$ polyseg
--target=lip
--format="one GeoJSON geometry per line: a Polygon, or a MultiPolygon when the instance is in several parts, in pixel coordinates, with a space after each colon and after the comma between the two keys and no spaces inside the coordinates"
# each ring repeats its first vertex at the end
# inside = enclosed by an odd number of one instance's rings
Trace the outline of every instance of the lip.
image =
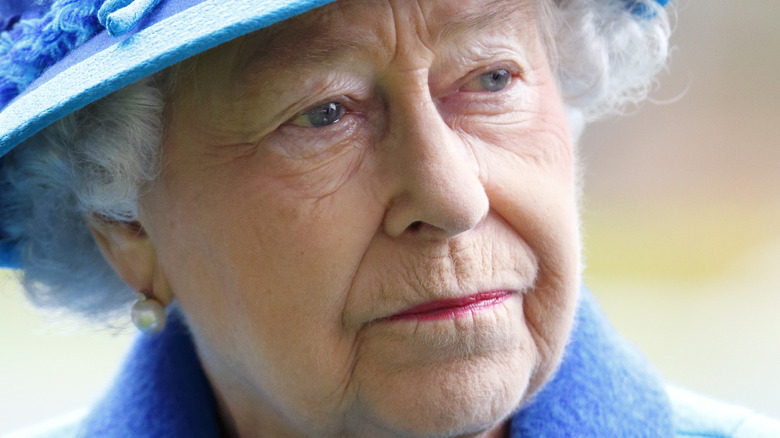
{"type": "Polygon", "coordinates": [[[511,296],[512,292],[505,290],[480,292],[475,294],[463,297],[433,301],[412,307],[389,316],[385,320],[392,321],[430,321],[448,319],[469,315],[476,311],[479,311],[500,304],[511,296]]]}

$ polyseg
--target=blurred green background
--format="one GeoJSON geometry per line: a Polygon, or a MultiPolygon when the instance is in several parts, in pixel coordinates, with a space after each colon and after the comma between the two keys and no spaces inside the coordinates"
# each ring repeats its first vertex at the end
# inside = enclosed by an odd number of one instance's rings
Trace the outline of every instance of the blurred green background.
{"type": "MultiPolygon", "coordinates": [[[[780,418],[780,224],[780,30],[780,2],[772,0],[678,0],[673,59],[668,73],[662,75],[652,101],[626,116],[591,125],[581,141],[581,155],[587,168],[583,217],[586,268],[585,281],[619,330],[642,350],[668,380],[709,395],[780,418]]],[[[10,272],[0,276],[0,433],[87,405],[103,388],[132,338],[132,331],[86,330],[70,322],[38,315],[23,300],[10,272]]]]}

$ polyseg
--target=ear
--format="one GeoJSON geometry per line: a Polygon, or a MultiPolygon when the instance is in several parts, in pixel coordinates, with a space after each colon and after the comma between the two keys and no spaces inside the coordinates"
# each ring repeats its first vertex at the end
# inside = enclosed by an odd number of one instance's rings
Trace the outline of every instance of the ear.
{"type": "Polygon", "coordinates": [[[125,222],[105,220],[101,218],[92,218],[89,225],[94,239],[103,255],[124,282],[135,291],[150,291],[156,299],[166,306],[172,301],[173,295],[166,277],[158,263],[156,249],[143,228],[139,222],[125,222]]]}

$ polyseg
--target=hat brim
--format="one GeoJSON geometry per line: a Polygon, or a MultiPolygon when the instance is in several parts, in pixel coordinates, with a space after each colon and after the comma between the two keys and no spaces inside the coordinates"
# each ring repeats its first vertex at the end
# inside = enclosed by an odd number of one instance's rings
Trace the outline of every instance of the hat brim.
{"type": "Polygon", "coordinates": [[[334,0],[182,0],[178,1],[165,1],[140,22],[135,31],[118,38],[112,37],[104,30],[71,52],[46,71],[0,112],[0,157],[45,127],[68,114],[129,84],[192,56],[238,37],[326,4],[334,0]]]}
{"type": "MultiPolygon", "coordinates": [[[[0,157],[53,122],[89,104],[142,78],[225,42],[326,4],[334,0],[171,0],[163,2],[137,25],[134,31],[117,38],[112,37],[104,30],[74,50],[48,69],[0,112],[0,157]]],[[[7,240],[0,230],[0,268],[19,268],[19,258],[14,243],[7,240]]]]}

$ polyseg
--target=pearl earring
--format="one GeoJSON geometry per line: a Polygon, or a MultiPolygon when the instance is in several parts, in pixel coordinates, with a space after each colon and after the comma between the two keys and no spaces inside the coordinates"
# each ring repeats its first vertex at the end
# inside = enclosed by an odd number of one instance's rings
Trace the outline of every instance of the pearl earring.
{"type": "Polygon", "coordinates": [[[165,309],[159,301],[152,297],[151,293],[147,291],[142,291],[138,293],[138,300],[133,306],[131,310],[131,318],[134,325],[142,332],[146,334],[153,334],[161,331],[165,325],[166,319],[165,309]]]}

